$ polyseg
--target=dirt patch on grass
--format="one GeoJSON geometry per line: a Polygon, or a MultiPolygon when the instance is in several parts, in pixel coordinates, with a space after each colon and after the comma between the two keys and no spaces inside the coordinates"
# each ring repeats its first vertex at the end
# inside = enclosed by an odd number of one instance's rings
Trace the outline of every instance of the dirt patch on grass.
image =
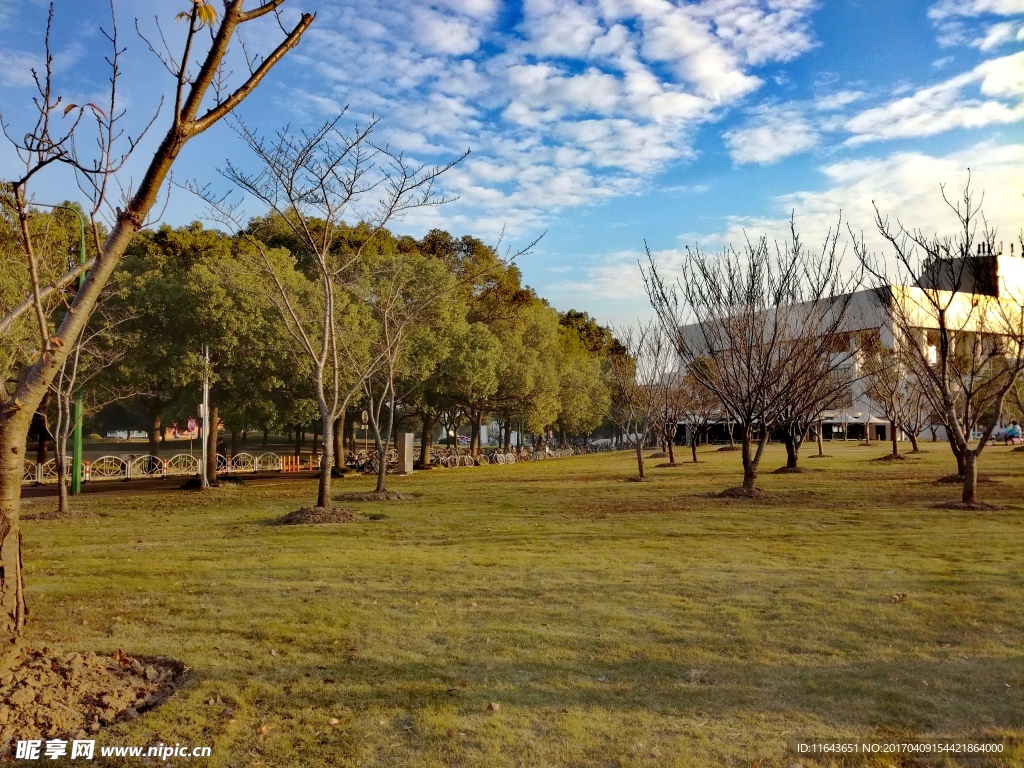
{"type": "Polygon", "coordinates": [[[829,454],[813,454],[806,457],[810,459],[829,458],[833,458],[833,456],[829,454]]]}
{"type": "Polygon", "coordinates": [[[655,452],[646,457],[649,459],[657,459],[664,458],[668,455],[663,452],[655,452]]]}
{"type": "Polygon", "coordinates": [[[718,452],[725,452],[738,451],[742,450],[742,446],[724,446],[717,449],[718,452]]]}
{"type": "Polygon", "coordinates": [[[652,478],[635,476],[633,477],[627,478],[627,482],[632,482],[639,483],[641,482],[646,483],[653,482],[652,478]]]}
{"type": "Polygon", "coordinates": [[[957,502],[950,502],[938,504],[933,508],[966,511],[998,511],[1002,509],[999,505],[983,502],[976,502],[968,503],[959,501],[957,502]]]}
{"type": "MultiPolygon", "coordinates": [[[[965,478],[961,475],[952,474],[939,477],[935,482],[941,484],[963,484],[965,478]]],[[[990,475],[978,475],[977,479],[977,483],[992,483],[996,482],[990,475]]]]}
{"type": "Polygon", "coordinates": [[[908,456],[901,454],[890,454],[892,453],[877,457],[871,460],[877,462],[897,462],[910,460],[908,456]]]}
{"type": "Polygon", "coordinates": [[[713,495],[718,498],[736,499],[769,500],[774,497],[763,489],[757,488],[749,489],[741,486],[728,489],[713,495]]]}
{"type": "Polygon", "coordinates": [[[335,497],[335,500],[344,502],[363,501],[405,501],[412,500],[416,497],[411,494],[394,491],[388,491],[378,492],[375,491],[371,492],[354,492],[342,494],[335,497]]]}
{"type": "Polygon", "coordinates": [[[18,740],[44,738],[83,739],[120,720],[133,719],[165,700],[182,683],[186,670],[181,663],[166,659],[133,658],[118,650],[111,656],[88,653],[64,653],[54,648],[45,647],[38,649],[21,649],[0,676],[0,690],[5,691],[0,703],[0,756],[7,755],[18,740]]]}
{"type": "Polygon", "coordinates": [[[25,520],[51,521],[60,520],[78,520],[96,518],[100,517],[96,513],[86,510],[73,510],[67,513],[62,513],[56,510],[49,510],[41,512],[24,515],[20,516],[25,520]]]}
{"type": "Polygon", "coordinates": [[[339,507],[304,507],[287,514],[275,521],[279,525],[327,524],[332,523],[360,522],[370,519],[362,514],[351,510],[339,507]]]}
{"type": "Polygon", "coordinates": [[[191,477],[180,486],[178,490],[200,490],[241,488],[246,486],[245,480],[240,477],[227,475],[229,476],[218,477],[216,484],[211,484],[208,489],[203,489],[201,478],[198,476],[191,477]]]}
{"type": "Polygon", "coordinates": [[[672,468],[682,466],[682,464],[678,462],[667,462],[661,463],[656,465],[656,468],[672,468]]]}
{"type": "Polygon", "coordinates": [[[800,474],[813,472],[817,471],[802,467],[781,467],[773,471],[773,474],[800,474]]]}

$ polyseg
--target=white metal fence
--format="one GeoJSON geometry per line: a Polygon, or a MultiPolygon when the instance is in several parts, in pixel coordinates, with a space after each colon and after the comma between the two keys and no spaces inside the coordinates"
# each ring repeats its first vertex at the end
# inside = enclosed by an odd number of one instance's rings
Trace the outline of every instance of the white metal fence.
{"type": "MultiPolygon", "coordinates": [[[[127,456],[107,455],[82,463],[82,481],[124,480],[198,475],[200,468],[200,458],[189,454],[179,454],[167,459],[149,455],[131,455],[127,456]]],[[[281,456],[274,453],[251,454],[241,453],[229,457],[217,454],[218,474],[251,473],[266,471],[299,471],[305,469],[316,469],[320,464],[307,457],[281,456]]],[[[55,458],[40,464],[30,460],[26,461],[22,480],[22,484],[37,484],[56,483],[58,479],[55,458]]],[[[66,457],[67,466],[71,465],[72,457],[66,457]]]]}

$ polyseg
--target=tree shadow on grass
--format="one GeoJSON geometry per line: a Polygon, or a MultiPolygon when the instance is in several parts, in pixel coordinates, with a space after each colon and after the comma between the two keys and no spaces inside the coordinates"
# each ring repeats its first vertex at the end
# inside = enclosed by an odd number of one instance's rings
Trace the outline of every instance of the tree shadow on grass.
{"type": "MultiPolygon", "coordinates": [[[[742,718],[751,713],[778,718],[793,715],[824,728],[865,732],[895,728],[920,734],[954,735],[1019,727],[1024,690],[1005,681],[1019,679],[1020,666],[1017,658],[896,659],[853,663],[788,664],[736,663],[699,665],[641,658],[621,663],[543,663],[496,660],[467,663],[456,660],[392,665],[362,658],[356,652],[324,665],[291,664],[285,655],[266,680],[278,684],[287,679],[292,708],[336,706],[414,709],[453,704],[464,712],[484,712],[489,702],[499,702],[503,709],[546,711],[598,709],[625,714],[643,712],[672,717],[742,718]]],[[[220,670],[208,679],[243,684],[262,680],[250,670],[233,672],[220,670]]]]}

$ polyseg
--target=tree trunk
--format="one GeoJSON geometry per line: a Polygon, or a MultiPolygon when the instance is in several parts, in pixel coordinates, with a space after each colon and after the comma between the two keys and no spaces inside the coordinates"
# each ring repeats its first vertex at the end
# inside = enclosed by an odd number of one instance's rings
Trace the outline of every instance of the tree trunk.
{"type": "Polygon", "coordinates": [[[918,435],[913,433],[912,431],[908,431],[908,435],[910,439],[912,446],[912,451],[915,453],[919,452],[918,435]]]}
{"type": "Polygon", "coordinates": [[[966,462],[964,453],[960,449],[955,440],[950,435],[949,445],[956,459],[957,465],[957,475],[964,476],[966,471],[966,462]]]}
{"type": "Polygon", "coordinates": [[[342,418],[342,422],[341,431],[343,435],[342,444],[346,452],[356,453],[355,426],[354,414],[347,410],[342,418]]]}
{"type": "Polygon", "coordinates": [[[797,438],[793,436],[791,428],[787,428],[784,440],[787,456],[786,469],[794,469],[798,468],[799,443],[797,438]]]}
{"type": "Polygon", "coordinates": [[[269,430],[266,426],[262,430],[262,434],[261,449],[266,450],[268,443],[269,430]]]}
{"type": "Polygon", "coordinates": [[[560,424],[558,425],[559,433],[559,448],[565,448],[567,444],[567,438],[566,431],[564,425],[560,424]]]}
{"type": "Polygon", "coordinates": [[[727,427],[729,444],[730,448],[735,448],[735,444],[733,428],[731,417],[727,421],[727,427]]]}
{"type": "Polygon", "coordinates": [[[207,442],[207,462],[206,470],[208,485],[215,486],[219,485],[217,474],[217,461],[218,455],[217,451],[218,435],[219,406],[210,406],[210,412],[209,423],[210,427],[208,434],[204,436],[207,442]]]}
{"type": "Polygon", "coordinates": [[[298,458],[301,454],[300,429],[299,425],[297,423],[294,427],[294,456],[298,458]]]}
{"type": "Polygon", "coordinates": [[[339,471],[344,470],[345,466],[344,433],[344,417],[340,416],[334,420],[332,427],[333,437],[333,466],[339,471]]]}
{"type": "MultiPolygon", "coordinates": [[[[376,485],[375,492],[380,493],[386,492],[387,463],[387,455],[388,443],[382,443],[381,433],[376,419],[371,419],[375,445],[378,455],[377,481],[376,485]]],[[[394,423],[394,400],[393,393],[390,393],[388,412],[388,420],[385,426],[384,434],[389,436],[394,423]]]]}
{"type": "Polygon", "coordinates": [[[231,429],[231,455],[234,456],[240,452],[241,431],[237,429],[231,429]]]}
{"type": "Polygon", "coordinates": [[[480,447],[482,411],[474,411],[471,417],[471,430],[470,455],[475,458],[479,453],[480,447]]]}
{"type": "Polygon", "coordinates": [[[964,455],[964,461],[962,501],[966,504],[973,504],[976,500],[977,470],[977,456],[974,451],[967,451],[964,455]]]}
{"type": "MultiPolygon", "coordinates": [[[[323,430],[324,444],[324,453],[320,464],[317,503],[318,507],[331,508],[331,489],[332,471],[334,467],[334,426],[335,422],[332,416],[322,406],[321,411],[321,425],[323,430]]],[[[314,444],[314,458],[316,453],[314,444]]]]}
{"type": "Polygon", "coordinates": [[[767,430],[762,429],[757,448],[752,453],[753,431],[752,427],[746,426],[743,431],[741,442],[741,452],[744,472],[743,489],[753,490],[755,486],[760,459],[764,446],[767,442],[767,430]]]}
{"type": "Polygon", "coordinates": [[[897,437],[897,427],[895,421],[891,420],[890,421],[891,440],[892,448],[892,456],[898,456],[899,454],[898,444],[897,437]]]}
{"type": "Polygon", "coordinates": [[[638,477],[641,481],[645,479],[645,470],[643,452],[643,440],[639,438],[635,441],[635,448],[638,467],[638,477]]]}
{"type": "Polygon", "coordinates": [[[504,451],[507,453],[511,451],[511,436],[512,426],[510,420],[506,420],[504,423],[504,451]]]}
{"type": "MultiPolygon", "coordinates": [[[[21,538],[19,514],[21,484],[25,461],[25,439],[31,420],[31,414],[25,418],[21,410],[4,422],[0,422],[0,444],[7,447],[0,455],[0,641],[16,641],[20,636],[28,610],[25,603],[21,550],[21,538]]],[[[0,646],[0,658],[6,649],[0,646]]]]}
{"type": "Polygon", "coordinates": [[[68,462],[68,453],[67,449],[68,437],[73,428],[69,429],[71,416],[69,407],[68,412],[61,414],[60,423],[57,430],[55,450],[55,461],[58,490],[58,502],[57,513],[63,517],[71,517],[70,492],[69,494],[70,476],[73,462],[68,462]]]}
{"type": "Polygon", "coordinates": [[[696,430],[691,430],[690,440],[690,444],[692,456],[692,463],[698,463],[697,449],[698,441],[698,435],[696,430]]]}
{"type": "Polygon", "coordinates": [[[823,427],[822,422],[819,420],[817,424],[816,431],[816,440],[818,452],[818,456],[821,457],[823,456],[823,439],[822,435],[823,427]]]}
{"type": "Polygon", "coordinates": [[[436,421],[436,417],[428,412],[423,414],[421,424],[421,441],[419,459],[419,463],[420,467],[426,468],[431,465],[432,437],[436,421]]]}
{"type": "Polygon", "coordinates": [[[162,414],[160,409],[154,408],[150,413],[148,440],[149,446],[149,453],[153,456],[159,456],[162,441],[160,439],[162,432],[162,414]]]}
{"type": "Polygon", "coordinates": [[[674,434],[671,436],[669,436],[666,431],[666,439],[668,456],[669,460],[669,464],[674,464],[674,434]]]}

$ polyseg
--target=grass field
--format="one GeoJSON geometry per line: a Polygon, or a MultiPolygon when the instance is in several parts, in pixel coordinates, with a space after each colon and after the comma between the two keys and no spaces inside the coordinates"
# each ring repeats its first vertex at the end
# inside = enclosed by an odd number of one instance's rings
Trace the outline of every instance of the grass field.
{"type": "MultiPolygon", "coordinates": [[[[986,762],[948,760],[940,765],[1024,765],[1024,475],[1024,455],[999,446],[984,453],[981,471],[996,481],[980,486],[982,499],[1004,505],[1000,512],[959,512],[931,508],[935,502],[958,499],[959,488],[932,482],[955,468],[946,445],[925,444],[930,453],[898,464],[872,462],[887,446],[829,445],[830,458],[802,460],[813,473],[763,476],[758,484],[776,496],[767,503],[701,497],[739,482],[739,454],[706,452],[700,464],[651,469],[652,484],[624,482],[636,469],[628,452],[519,465],[433,471],[391,481],[394,488],[416,494],[415,501],[350,504],[379,519],[342,525],[282,527],[269,522],[313,499],[313,482],[276,480],[237,489],[86,497],[81,504],[101,517],[67,522],[24,523],[32,645],[174,657],[191,668],[188,684],[157,710],[100,734],[99,744],[183,743],[213,746],[206,766],[829,766],[788,751],[788,740],[886,740],[926,736],[1016,739],[1000,758],[986,762]]],[[[925,761],[855,758],[849,765],[925,765],[925,761]]],[[[765,470],[785,464],[782,448],[768,448],[765,470]]],[[[337,490],[367,490],[367,480],[345,479],[337,490]]],[[[25,513],[53,503],[37,499],[25,513]]]]}

